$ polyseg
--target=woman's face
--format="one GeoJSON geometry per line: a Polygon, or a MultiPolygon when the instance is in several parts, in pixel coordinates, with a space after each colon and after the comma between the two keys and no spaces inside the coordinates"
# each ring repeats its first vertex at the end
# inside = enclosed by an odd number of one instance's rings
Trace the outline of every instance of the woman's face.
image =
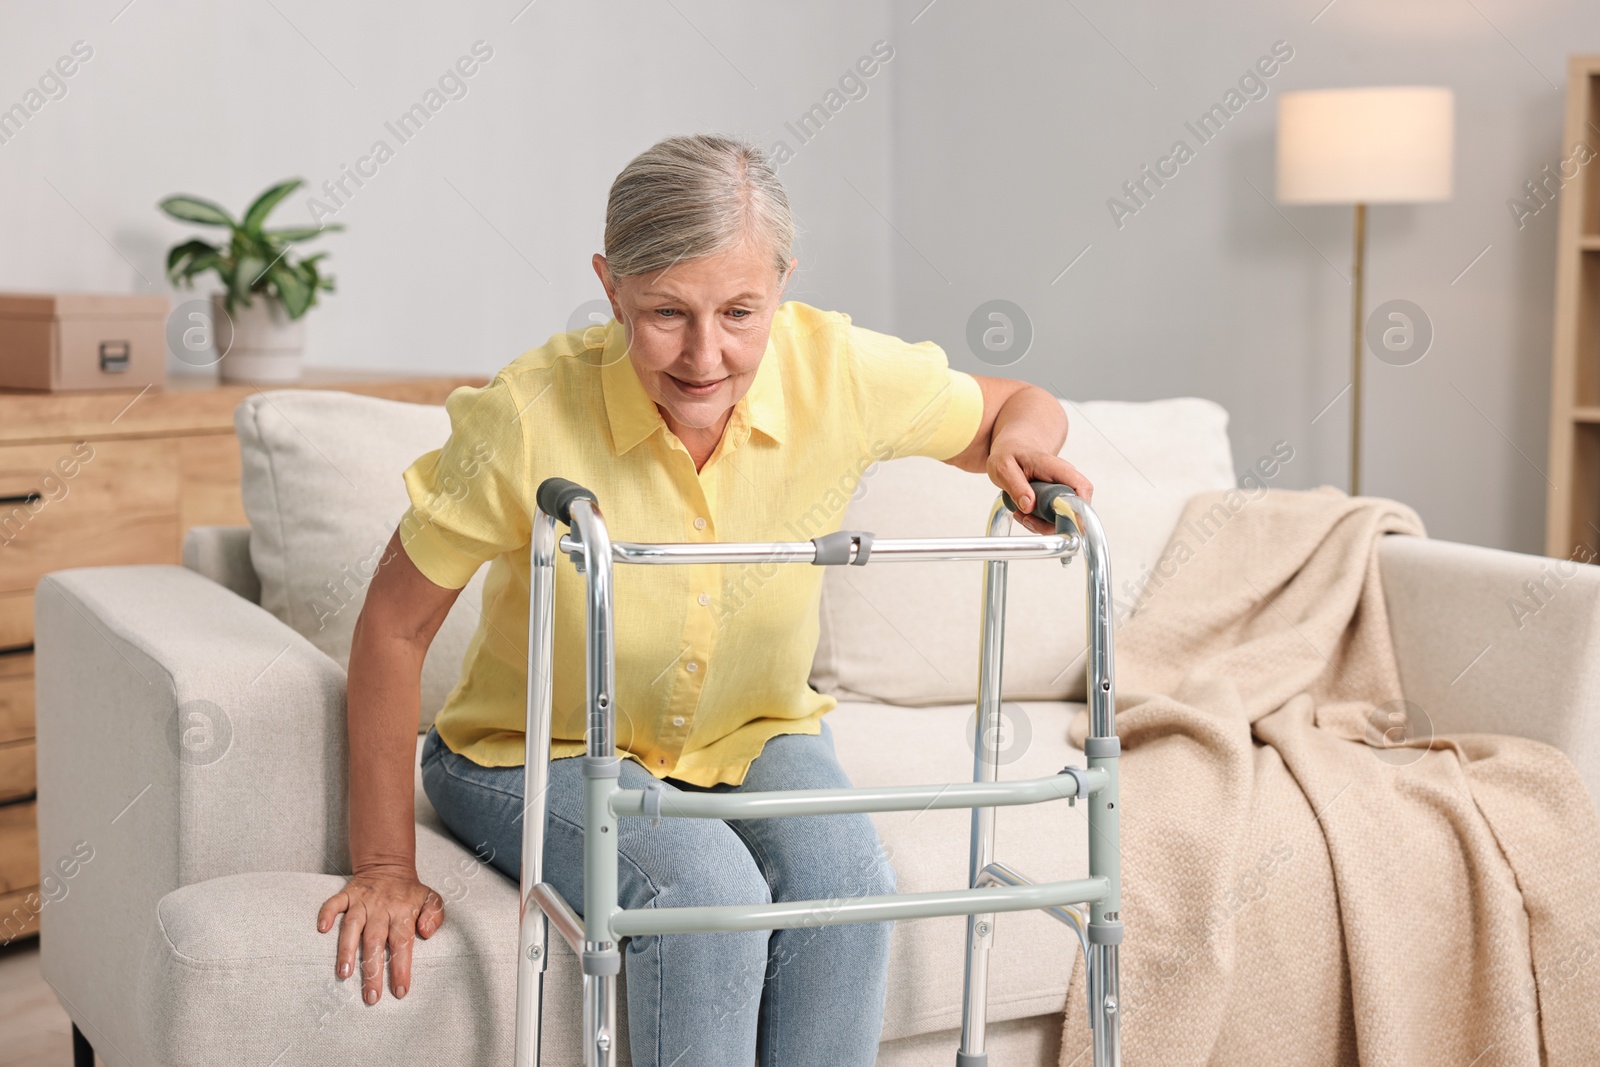
{"type": "Polygon", "coordinates": [[[718,254],[681,262],[650,274],[611,279],[603,255],[597,254],[593,261],[618,320],[624,324],[632,365],[648,396],[658,405],[670,427],[682,437],[681,429],[720,432],[730,411],[749,388],[767,345],[773,315],[796,259],[782,275],[774,268],[770,250],[747,243],[718,254]]]}

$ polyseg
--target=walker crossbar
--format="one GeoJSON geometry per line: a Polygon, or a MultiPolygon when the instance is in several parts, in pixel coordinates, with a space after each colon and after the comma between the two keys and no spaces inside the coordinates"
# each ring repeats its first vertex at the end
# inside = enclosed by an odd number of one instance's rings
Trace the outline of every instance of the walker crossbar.
{"type": "MultiPolygon", "coordinates": [[[[613,913],[610,929],[619,937],[654,934],[764,930],[1022,910],[1045,910],[1086,937],[1078,914],[1067,909],[1104,898],[1108,885],[1103,877],[1037,885],[1029,880],[1010,881],[997,875],[980,879],[980,887],[974,889],[732,906],[649,909],[623,909],[613,913]]],[[[555,924],[576,955],[583,953],[581,920],[555,887],[540,882],[533,891],[533,901],[555,924]]]]}
{"type": "MultiPolygon", "coordinates": [[[[995,862],[986,866],[977,879],[977,886],[1014,886],[1039,884],[1005,864],[995,862]]],[[[1072,928],[1083,942],[1087,953],[1087,937],[1086,918],[1071,904],[1080,902],[1068,902],[1067,904],[1043,909],[1058,920],[1072,928]]]]}
{"type": "MultiPolygon", "coordinates": [[[[928,562],[1067,558],[1078,552],[1079,538],[1071,535],[1036,535],[1011,537],[895,539],[874,539],[871,549],[871,562],[928,562]]],[[[713,543],[671,542],[647,544],[628,542],[610,542],[613,563],[668,565],[678,564],[779,562],[816,564],[819,552],[818,540],[795,542],[723,542],[713,543]]],[[[571,555],[583,554],[582,539],[570,534],[560,539],[561,552],[571,555]]]]}
{"type": "Polygon", "coordinates": [[[619,936],[724,931],[745,931],[840,924],[1028,910],[1097,901],[1105,897],[1109,886],[1104,878],[1089,878],[1049,884],[939,891],[749,905],[622,910],[614,914],[611,926],[619,936]]]}
{"type": "Polygon", "coordinates": [[[532,901],[546,917],[553,921],[558,931],[576,955],[581,956],[584,950],[582,920],[553,886],[542,882],[536,884],[531,893],[532,901]]]}
{"type": "Polygon", "coordinates": [[[985,1067],[987,966],[995,913],[1041,909],[1072,928],[1085,955],[1093,1067],[1120,1067],[1118,954],[1122,936],[1117,806],[1119,745],[1115,736],[1110,562],[1099,520],[1069,487],[1035,482],[1033,516],[1055,523],[1055,534],[1006,537],[1016,504],[1004,493],[991,509],[986,538],[876,539],[870,532],[838,531],[802,543],[612,543],[593,492],[562,478],[541,483],[531,537],[527,717],[516,1041],[518,1067],[539,1067],[543,979],[551,924],[583,962],[584,1067],[616,1067],[615,988],[624,937],[759,930],[960,915],[968,916],[962,1035],[956,1067],[985,1067]],[[821,565],[984,559],[984,593],[972,783],[735,793],[620,789],[616,747],[612,565],[776,562],[821,565]],[[617,903],[618,817],[739,819],[931,809],[970,808],[973,814],[968,889],[714,907],[620,909],[617,903]],[[1064,565],[1080,552],[1087,559],[1087,768],[1071,767],[1045,778],[998,782],[1006,566],[1013,559],[1060,559],[1064,565]],[[582,917],[542,876],[552,699],[555,560],[564,553],[586,577],[587,754],[582,761],[585,791],[582,917]],[[999,807],[1087,799],[1089,878],[1038,884],[993,858],[994,814],[999,807]],[[570,526],[570,534],[558,537],[557,522],[570,526]]]}
{"type": "MultiPolygon", "coordinates": [[[[1077,937],[1086,962],[1092,958],[1094,950],[1089,939],[1088,920],[1082,909],[1070,904],[1044,908],[1044,912],[1071,928],[1077,937]]],[[[974,883],[979,886],[1011,886],[1036,884],[1032,880],[1006,864],[995,862],[984,867],[974,883]]],[[[1086,981],[1089,1017],[1093,1018],[1095,1008],[1093,992],[1086,981]]]]}
{"type": "MultiPolygon", "coordinates": [[[[611,805],[615,815],[731,819],[749,819],[787,816],[1026,805],[1082,796],[1076,777],[1064,772],[1044,778],[998,782],[961,783],[932,786],[873,787],[730,793],[664,792],[659,798],[659,812],[647,804],[646,790],[616,790],[611,805]]],[[[1104,771],[1082,772],[1092,783],[1088,792],[1094,793],[1108,780],[1104,771]]]]}

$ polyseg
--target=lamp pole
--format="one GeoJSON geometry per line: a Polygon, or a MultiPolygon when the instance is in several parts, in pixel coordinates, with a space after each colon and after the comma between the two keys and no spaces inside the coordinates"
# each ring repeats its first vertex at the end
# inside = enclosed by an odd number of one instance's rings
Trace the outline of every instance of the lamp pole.
{"type": "Polygon", "coordinates": [[[1352,339],[1351,343],[1352,375],[1350,486],[1349,495],[1355,496],[1360,494],[1360,462],[1361,434],[1364,292],[1364,268],[1366,233],[1366,204],[1358,201],[1354,206],[1352,339]]]}

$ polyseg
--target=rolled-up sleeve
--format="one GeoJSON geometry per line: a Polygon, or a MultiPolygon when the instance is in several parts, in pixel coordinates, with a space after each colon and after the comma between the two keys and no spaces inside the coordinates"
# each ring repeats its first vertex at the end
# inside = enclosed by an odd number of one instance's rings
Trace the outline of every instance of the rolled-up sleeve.
{"type": "Polygon", "coordinates": [[[530,543],[532,505],[529,500],[529,451],[519,403],[510,380],[503,373],[483,387],[457,387],[445,401],[452,431],[442,446],[420,456],[402,473],[410,503],[400,522],[402,547],[421,573],[438,586],[456,589],[464,587],[484,562],[530,543]]]}
{"type": "Polygon", "coordinates": [[[847,322],[843,345],[865,451],[887,459],[916,455],[945,461],[963,451],[974,440],[983,417],[983,396],[975,377],[950,367],[944,350],[931,341],[912,343],[847,322]]]}

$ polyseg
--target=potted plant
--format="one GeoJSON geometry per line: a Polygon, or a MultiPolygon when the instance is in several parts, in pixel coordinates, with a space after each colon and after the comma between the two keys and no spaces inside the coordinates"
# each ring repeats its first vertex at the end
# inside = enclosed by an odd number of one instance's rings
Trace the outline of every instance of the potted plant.
{"type": "Polygon", "coordinates": [[[305,184],[300,178],[274,184],[253,201],[238,222],[218,204],[195,196],[175,195],[160,201],[159,208],[174,219],[228,230],[226,243],[217,244],[194,238],[170,249],[166,269],[171,284],[192,290],[195,276],[214,270],[225,288],[213,296],[213,333],[222,380],[292,382],[300,378],[305,335],[303,315],[317,303],[318,292],[333,292],[333,278],[322,273],[318,267],[326,252],[299,258],[292,246],[344,228],[338,224],[266,229],[266,219],[277,205],[305,184]]]}

